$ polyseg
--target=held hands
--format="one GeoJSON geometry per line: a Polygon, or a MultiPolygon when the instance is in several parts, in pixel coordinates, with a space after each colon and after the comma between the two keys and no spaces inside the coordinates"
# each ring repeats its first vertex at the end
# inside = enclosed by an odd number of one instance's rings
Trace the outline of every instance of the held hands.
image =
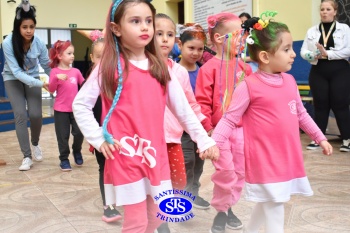
{"type": "Polygon", "coordinates": [[[113,138],[114,144],[110,144],[105,141],[101,146],[100,149],[101,153],[103,153],[104,157],[107,159],[114,159],[113,152],[116,150],[120,150],[122,147],[121,143],[118,140],[114,139],[113,138]]]}
{"type": "Polygon", "coordinates": [[[44,82],[42,87],[47,91],[49,92],[49,84],[45,82],[44,82]]]}
{"type": "Polygon", "coordinates": [[[319,144],[323,150],[323,154],[326,155],[331,155],[333,153],[333,149],[331,145],[327,142],[329,141],[324,140],[319,143],[319,144]]]}
{"type": "Polygon", "coordinates": [[[214,130],[214,128],[212,129],[210,129],[207,133],[209,137],[211,137],[214,130]]]}
{"type": "Polygon", "coordinates": [[[217,161],[219,157],[219,150],[217,146],[215,145],[202,152],[200,152],[199,156],[202,160],[206,159],[210,159],[214,161],[217,161]]]}

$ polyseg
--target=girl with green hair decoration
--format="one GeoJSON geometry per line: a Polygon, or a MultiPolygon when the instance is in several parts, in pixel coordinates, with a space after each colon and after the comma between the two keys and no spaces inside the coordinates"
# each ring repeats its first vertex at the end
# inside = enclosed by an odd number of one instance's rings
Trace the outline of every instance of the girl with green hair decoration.
{"type": "MultiPolygon", "coordinates": [[[[332,146],[328,143],[326,138],[308,114],[302,103],[294,77],[284,72],[290,71],[296,55],[293,50],[293,39],[286,24],[255,17],[246,21],[242,26],[246,31],[250,32],[247,38],[248,47],[251,58],[259,64],[259,68],[257,72],[245,78],[235,90],[233,94],[232,101],[226,113],[218,123],[212,135],[220,150],[220,154],[227,153],[225,146],[232,132],[237,126],[242,117],[244,136],[244,147],[246,175],[245,180],[245,198],[250,201],[257,202],[252,211],[251,218],[244,229],[243,233],[258,233],[261,225],[265,224],[265,232],[284,233],[284,203],[288,201],[292,195],[298,194],[305,196],[312,196],[313,192],[305,172],[303,161],[302,149],[300,141],[299,127],[322,146],[324,155],[332,155],[332,146]]],[[[271,16],[267,11],[266,16],[271,16]]]]}

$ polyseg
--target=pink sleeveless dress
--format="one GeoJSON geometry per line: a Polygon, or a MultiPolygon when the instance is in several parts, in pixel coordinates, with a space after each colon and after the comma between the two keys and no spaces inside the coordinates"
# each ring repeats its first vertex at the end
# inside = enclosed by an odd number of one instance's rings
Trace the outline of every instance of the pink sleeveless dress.
{"type": "Polygon", "coordinates": [[[245,149],[246,169],[246,191],[245,195],[248,200],[259,202],[271,201],[278,202],[284,202],[290,200],[290,195],[297,194],[308,196],[313,194],[312,190],[305,172],[299,133],[299,121],[297,113],[296,104],[298,91],[294,78],[290,75],[285,73],[281,73],[283,80],[282,86],[265,82],[257,72],[245,79],[248,88],[250,99],[250,104],[243,116],[243,122],[245,149]]]}
{"type": "MultiPolygon", "coordinates": [[[[122,143],[123,148],[119,151],[114,152],[114,160],[106,160],[104,179],[105,186],[106,204],[115,204],[118,206],[139,203],[146,200],[147,195],[153,197],[165,190],[172,189],[170,178],[170,172],[163,125],[166,102],[165,90],[156,79],[152,77],[149,71],[140,69],[129,62],[129,70],[128,77],[124,80],[122,93],[115,109],[111,116],[108,126],[108,130],[114,137],[122,143]]],[[[111,101],[104,97],[102,99],[103,106],[102,119],[104,119],[111,105],[111,101]]]]}

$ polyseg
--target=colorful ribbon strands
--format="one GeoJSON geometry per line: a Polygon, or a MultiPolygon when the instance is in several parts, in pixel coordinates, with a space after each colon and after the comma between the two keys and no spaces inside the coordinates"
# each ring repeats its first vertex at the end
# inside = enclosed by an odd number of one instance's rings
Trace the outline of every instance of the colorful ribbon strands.
{"type": "Polygon", "coordinates": [[[244,79],[246,63],[244,68],[244,72],[241,73],[239,78],[237,80],[237,68],[238,66],[240,53],[245,50],[244,41],[244,34],[245,32],[243,28],[234,32],[229,33],[218,38],[224,38],[224,41],[222,49],[222,54],[219,80],[220,84],[220,100],[222,104],[221,109],[224,114],[226,112],[230,104],[233,92],[236,87],[238,83],[244,79]],[[233,72],[233,85],[230,85],[230,80],[232,80],[232,77],[230,77],[230,65],[229,61],[236,59],[236,60],[233,72]],[[226,87],[224,92],[221,87],[223,76],[223,61],[226,60],[225,75],[225,85],[226,87]],[[225,50],[225,46],[227,49],[226,56],[224,60],[225,50]]]}
{"type": "Polygon", "coordinates": [[[227,110],[230,104],[233,92],[236,86],[244,77],[244,72],[241,76],[237,81],[237,76],[238,56],[243,47],[244,49],[243,42],[243,37],[244,30],[238,30],[236,31],[225,35],[225,39],[223,45],[222,51],[222,55],[220,71],[220,86],[222,81],[222,73],[223,61],[226,60],[225,75],[225,85],[226,87],[222,95],[222,88],[220,87],[220,98],[222,105],[222,111],[224,114],[227,110]],[[233,87],[230,83],[231,78],[229,74],[230,65],[229,61],[234,60],[232,59],[236,59],[235,65],[233,73],[234,77],[233,82],[233,87]],[[227,48],[226,58],[224,60],[224,50],[226,46],[227,48]]]}
{"type": "Polygon", "coordinates": [[[223,94],[222,89],[220,86],[220,99],[222,104],[222,110],[224,114],[226,112],[230,104],[232,95],[234,90],[239,82],[243,80],[245,75],[246,65],[247,44],[254,44],[254,40],[252,36],[252,30],[262,30],[267,27],[271,19],[277,15],[277,11],[265,11],[258,17],[254,17],[248,20],[242,24],[242,29],[227,34],[218,38],[226,38],[223,44],[222,53],[223,55],[221,60],[220,79],[220,85],[221,85],[223,77],[222,70],[223,63],[224,59],[224,55],[225,47],[227,47],[226,59],[225,81],[226,87],[223,94]],[[229,80],[232,80],[229,76],[229,61],[235,59],[236,60],[233,72],[234,78],[233,83],[233,87],[229,85],[229,80]],[[245,63],[243,71],[237,79],[237,69],[238,65],[239,57],[242,57],[245,63]]]}

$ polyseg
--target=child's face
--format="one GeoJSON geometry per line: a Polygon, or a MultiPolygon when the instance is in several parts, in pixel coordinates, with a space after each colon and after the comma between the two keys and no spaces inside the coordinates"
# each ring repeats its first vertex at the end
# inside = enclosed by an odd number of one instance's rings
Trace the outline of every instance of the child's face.
{"type": "Polygon", "coordinates": [[[94,45],[92,53],[91,52],[90,56],[92,63],[96,64],[100,62],[102,56],[104,45],[104,43],[103,42],[99,42],[94,45]]]}
{"type": "Polygon", "coordinates": [[[74,61],[74,48],[71,44],[66,50],[62,52],[63,53],[59,55],[60,62],[63,64],[67,66],[72,64],[74,61]]]}
{"type": "Polygon", "coordinates": [[[278,39],[282,41],[282,42],[277,50],[274,54],[268,53],[267,52],[268,60],[268,64],[266,65],[268,69],[267,71],[271,73],[287,72],[288,71],[292,68],[292,65],[296,56],[296,55],[293,49],[293,40],[291,34],[288,32],[282,32],[278,37],[278,39]]]}
{"type": "Polygon", "coordinates": [[[119,24],[112,23],[111,27],[114,33],[120,40],[122,45],[126,48],[131,51],[132,54],[136,55],[144,53],[145,46],[150,43],[153,38],[154,34],[153,19],[153,15],[151,10],[149,6],[145,3],[128,4],[121,20],[119,24]]]}
{"type": "Polygon", "coordinates": [[[247,20],[249,19],[245,16],[241,16],[243,17],[240,17],[241,22],[243,23],[247,20]]]}
{"type": "Polygon", "coordinates": [[[193,64],[200,60],[203,54],[204,46],[204,41],[199,39],[193,39],[191,40],[184,42],[186,43],[179,42],[179,47],[181,51],[181,60],[184,60],[186,63],[193,64]]]}
{"type": "MultiPolygon", "coordinates": [[[[232,37],[232,41],[233,41],[237,42],[233,45],[236,47],[232,47],[233,51],[230,52],[237,54],[240,50],[240,40],[241,36],[240,34],[241,28],[241,24],[242,24],[240,20],[236,20],[232,21],[232,20],[224,23],[223,27],[220,31],[220,36],[223,36],[227,34],[232,33],[236,35],[236,37],[232,37]]],[[[221,37],[219,48],[221,48],[222,47],[225,40],[225,38],[223,37],[221,37]]],[[[227,51],[228,43],[234,43],[227,40],[225,44],[224,50],[225,52],[227,51]]]]}
{"type": "Polygon", "coordinates": [[[174,45],[175,41],[175,26],[173,22],[168,19],[162,18],[157,18],[155,22],[155,39],[157,40],[157,44],[164,58],[167,58],[171,51],[174,45]]]}

